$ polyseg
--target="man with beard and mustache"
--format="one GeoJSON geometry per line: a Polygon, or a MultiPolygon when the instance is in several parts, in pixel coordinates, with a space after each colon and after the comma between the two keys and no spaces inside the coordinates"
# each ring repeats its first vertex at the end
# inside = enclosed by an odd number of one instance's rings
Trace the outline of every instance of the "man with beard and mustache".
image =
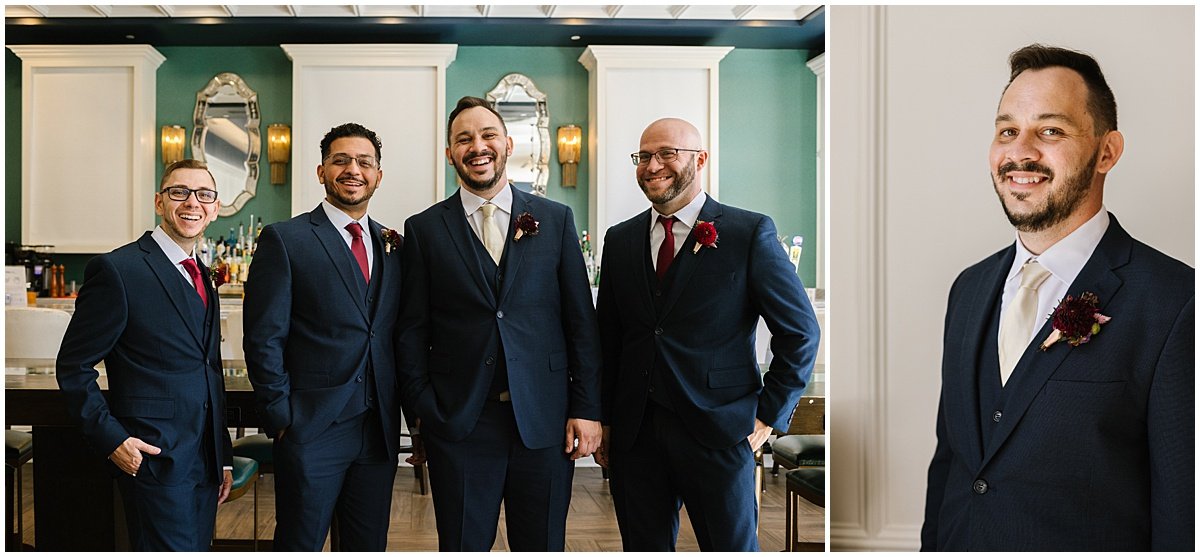
{"type": "Polygon", "coordinates": [[[369,201],[381,182],[381,142],[374,132],[354,122],[332,128],[320,142],[322,159],[315,172],[328,195],[313,211],[263,228],[245,288],[245,359],[267,432],[273,439],[277,523],[274,546],[276,550],[321,551],[332,522],[336,517],[337,551],[385,551],[399,445],[400,403],[397,393],[393,328],[399,311],[401,276],[400,253],[384,244],[400,241],[367,215],[369,201]]]}
{"type": "Polygon", "coordinates": [[[594,309],[571,208],[515,189],[505,177],[505,163],[513,147],[501,117],[483,98],[463,97],[448,117],[446,158],[457,172],[460,188],[453,196],[408,219],[405,226],[403,311],[398,326],[398,368],[405,405],[420,419],[420,441],[427,453],[440,550],[489,551],[494,544],[502,501],[511,551],[563,551],[575,459],[590,455],[600,442],[599,346],[594,309]]]}
{"type": "Polygon", "coordinates": [[[922,549],[1005,551],[1193,551],[1194,545],[1194,270],[1132,238],[1102,204],[1105,179],[1122,154],[1124,139],[1117,129],[1115,100],[1095,59],[1080,52],[1034,44],[1010,55],[1010,81],[999,102],[990,157],[993,186],[1016,233],[1016,243],[963,271],[951,289],[945,325],[941,397],[937,421],[938,444],[929,469],[922,549]]]}
{"type": "Polygon", "coordinates": [[[775,428],[784,430],[812,373],[819,340],[819,326],[807,295],[778,240],[772,218],[719,203],[702,192],[697,174],[709,160],[696,127],[682,119],[667,118],[653,122],[641,135],[640,150],[633,155],[637,182],[653,207],[607,230],[604,246],[598,308],[603,356],[604,437],[596,460],[609,469],[618,522],[625,551],[673,551],[678,533],[680,504],[686,505],[701,551],[757,551],[758,545],[753,455],[775,428]],[[755,331],[761,315],[770,329],[773,359],[765,375],[760,373],[755,352],[755,331]]]}

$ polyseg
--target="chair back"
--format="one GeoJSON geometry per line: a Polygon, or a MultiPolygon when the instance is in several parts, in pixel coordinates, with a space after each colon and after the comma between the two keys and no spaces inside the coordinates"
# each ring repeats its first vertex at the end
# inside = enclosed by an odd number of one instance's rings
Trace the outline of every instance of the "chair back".
{"type": "Polygon", "coordinates": [[[72,316],[64,310],[30,307],[7,307],[5,311],[5,350],[6,358],[33,359],[55,359],[72,316]]]}

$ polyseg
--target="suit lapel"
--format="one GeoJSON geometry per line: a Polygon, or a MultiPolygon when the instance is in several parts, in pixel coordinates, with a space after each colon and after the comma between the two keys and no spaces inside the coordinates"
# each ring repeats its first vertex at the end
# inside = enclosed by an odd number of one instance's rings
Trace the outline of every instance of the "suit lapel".
{"type": "Polygon", "coordinates": [[[469,225],[463,212],[460,192],[456,192],[453,196],[442,202],[444,208],[443,217],[449,235],[453,244],[462,258],[465,268],[487,300],[495,307],[497,305],[494,293],[485,280],[472,242],[476,241],[475,235],[469,225]]]}
{"type": "Polygon", "coordinates": [[[364,318],[370,318],[365,304],[365,285],[362,279],[357,262],[351,259],[351,255],[344,239],[329,220],[320,205],[310,213],[310,222],[313,227],[313,232],[325,250],[330,259],[335,271],[340,277],[347,291],[364,318]]]}
{"type": "Polygon", "coordinates": [[[146,233],[138,241],[140,248],[146,253],[144,260],[157,277],[183,322],[199,345],[203,348],[203,332],[201,328],[202,321],[198,323],[194,316],[194,308],[187,305],[199,300],[192,300],[198,297],[195,291],[190,289],[186,280],[181,276],[174,263],[169,261],[156,242],[151,238],[150,233],[146,233]]]}
{"type": "MultiPolygon", "coordinates": [[[[1005,416],[1013,418],[1002,420],[984,454],[984,466],[993,457],[1013,431],[1047,381],[1075,348],[1063,341],[1044,351],[1040,351],[1040,344],[1052,330],[1052,322],[1047,320],[1017,364],[1006,388],[1012,391],[1007,393],[1005,416]]],[[[1114,271],[1129,261],[1132,240],[1111,215],[1109,227],[1096,249],[1072,284],[1068,288],[1067,293],[1076,297],[1085,292],[1095,293],[1100,301],[1102,311],[1109,306],[1124,282],[1114,271]]]]}
{"type": "MultiPolygon", "coordinates": [[[[696,240],[692,234],[688,234],[687,238],[679,249],[672,264],[673,275],[665,293],[665,300],[661,315],[666,316],[674,306],[691,277],[709,251],[720,248],[719,240],[717,248],[704,248],[695,251],[696,240]]],[[[719,219],[722,213],[721,205],[710,196],[705,201],[697,221],[712,222],[717,229],[719,238],[720,225],[719,219]]]]}
{"type": "Polygon", "coordinates": [[[376,254],[374,258],[375,264],[371,276],[371,282],[367,287],[368,291],[375,289],[374,303],[367,309],[372,319],[374,318],[375,308],[380,307],[384,297],[389,294],[388,289],[384,287],[388,276],[393,272],[389,253],[385,246],[382,235],[383,225],[369,218],[368,228],[372,239],[372,248],[376,254]]]}
{"type": "MultiPolygon", "coordinates": [[[[506,238],[506,249],[502,262],[502,274],[503,280],[501,286],[500,303],[504,300],[512,285],[523,260],[527,246],[532,238],[528,236],[522,236],[523,241],[516,241],[515,234],[518,216],[528,211],[528,203],[530,195],[511,186],[513,194],[513,202],[511,208],[509,229],[506,238]]],[[[536,221],[538,215],[533,215],[536,221]]]]}
{"type": "Polygon", "coordinates": [[[631,304],[632,307],[645,309],[650,322],[654,322],[654,303],[651,290],[655,280],[650,277],[647,263],[649,255],[649,228],[651,210],[647,209],[637,217],[629,235],[627,248],[625,252],[627,256],[626,264],[632,272],[638,286],[636,290],[641,293],[643,299],[639,304],[631,304]]]}
{"type": "Polygon", "coordinates": [[[1000,300],[1005,279],[1015,253],[1015,244],[993,257],[991,268],[983,274],[986,282],[975,288],[968,307],[963,330],[949,333],[957,336],[959,341],[952,372],[944,375],[944,392],[948,394],[943,400],[946,417],[951,423],[972,424],[966,428],[949,428],[953,445],[972,460],[969,465],[973,467],[978,465],[983,453],[979,408],[979,375],[978,364],[986,355],[982,354],[985,335],[992,334],[991,322],[995,315],[996,305],[1000,300]]]}

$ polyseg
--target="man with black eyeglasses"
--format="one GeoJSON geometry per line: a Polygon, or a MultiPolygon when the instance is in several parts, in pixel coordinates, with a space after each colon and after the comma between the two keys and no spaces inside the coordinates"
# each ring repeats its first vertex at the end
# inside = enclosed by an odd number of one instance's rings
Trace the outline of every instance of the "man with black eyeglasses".
{"type": "Polygon", "coordinates": [[[320,142],[322,161],[315,172],[327,195],[313,211],[263,228],[245,288],[245,354],[249,378],[255,390],[268,435],[273,437],[277,522],[274,550],[320,552],[336,516],[337,551],[385,551],[399,444],[400,404],[396,388],[393,331],[400,300],[400,236],[367,216],[368,203],[382,180],[381,142],[374,132],[354,122],[332,128],[320,142]]]}
{"type": "Polygon", "coordinates": [[[187,159],[167,166],[155,197],[155,211],[162,218],[160,225],[134,242],[89,260],[75,310],[57,357],[57,379],[68,408],[92,447],[108,456],[123,500],[131,545],[136,551],[206,551],[211,546],[217,506],[227,498],[232,482],[232,449],[225,423],[225,394],[221,361],[218,299],[207,268],[197,259],[195,248],[207,225],[216,219],[219,207],[214,179],[203,162],[187,159]],[[98,362],[105,361],[109,395],[106,400],[96,382],[98,362]]]}
{"type": "Polygon", "coordinates": [[[777,237],[773,221],[767,216],[724,205],[703,193],[698,175],[709,159],[698,130],[686,120],[666,118],[654,122],[642,133],[639,152],[632,154],[638,184],[653,207],[607,230],[604,245],[598,311],[603,362],[603,441],[595,459],[611,471],[611,489],[625,551],[674,551],[681,505],[686,505],[701,551],[757,551],[758,547],[753,455],[774,429],[784,430],[813,370],[820,331],[811,304],[777,237]],[[760,315],[772,333],[770,369],[760,377],[753,338],[760,315]]]}

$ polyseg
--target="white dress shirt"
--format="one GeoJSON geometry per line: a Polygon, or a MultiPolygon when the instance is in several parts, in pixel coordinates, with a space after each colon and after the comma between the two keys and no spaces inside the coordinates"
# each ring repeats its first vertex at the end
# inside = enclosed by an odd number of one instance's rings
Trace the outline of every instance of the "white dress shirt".
{"type": "MultiPolygon", "coordinates": [[[[691,202],[673,215],[676,220],[673,224],[672,231],[674,238],[675,253],[678,253],[693,228],[706,201],[707,195],[701,191],[691,202]]],[[[659,249],[665,239],[665,232],[662,225],[658,223],[658,216],[668,217],[672,215],[662,215],[651,207],[650,216],[650,252],[653,268],[657,268],[657,259],[659,249]]]]}
{"type": "MultiPolygon", "coordinates": [[[[1030,259],[1036,259],[1050,274],[1038,289],[1038,320],[1032,329],[1030,341],[1034,339],[1051,313],[1061,300],[1068,294],[1067,290],[1090,258],[1108,228],[1110,220],[1107,210],[1102,206],[1098,213],[1074,231],[1039,255],[1032,254],[1023,244],[1018,234],[1016,242],[1016,254],[1004,285],[1001,316],[1019,289],[1021,267],[1030,259]]],[[[1071,296],[1078,297],[1083,292],[1070,292],[1071,296]]]]}
{"type": "Polygon", "coordinates": [[[321,205],[330,221],[340,234],[349,249],[352,245],[353,237],[346,228],[351,222],[358,222],[363,230],[362,240],[365,248],[368,264],[368,275],[373,274],[374,262],[374,255],[372,239],[369,226],[369,216],[365,213],[361,219],[355,220],[341,210],[331,204],[326,200],[322,200],[321,205]]]}
{"type": "Polygon", "coordinates": [[[485,204],[490,203],[496,206],[498,210],[493,213],[493,217],[503,237],[507,239],[511,218],[511,210],[513,199],[512,189],[506,185],[490,200],[485,199],[473,193],[465,187],[460,188],[460,198],[465,214],[472,229],[482,244],[483,240],[483,224],[484,216],[480,208],[485,204]]]}
{"type": "Polygon", "coordinates": [[[159,246],[168,259],[194,289],[195,285],[193,279],[181,263],[183,260],[194,257],[195,249],[193,245],[192,255],[186,252],[172,239],[167,235],[160,225],[152,231],[151,236],[159,246]]]}

